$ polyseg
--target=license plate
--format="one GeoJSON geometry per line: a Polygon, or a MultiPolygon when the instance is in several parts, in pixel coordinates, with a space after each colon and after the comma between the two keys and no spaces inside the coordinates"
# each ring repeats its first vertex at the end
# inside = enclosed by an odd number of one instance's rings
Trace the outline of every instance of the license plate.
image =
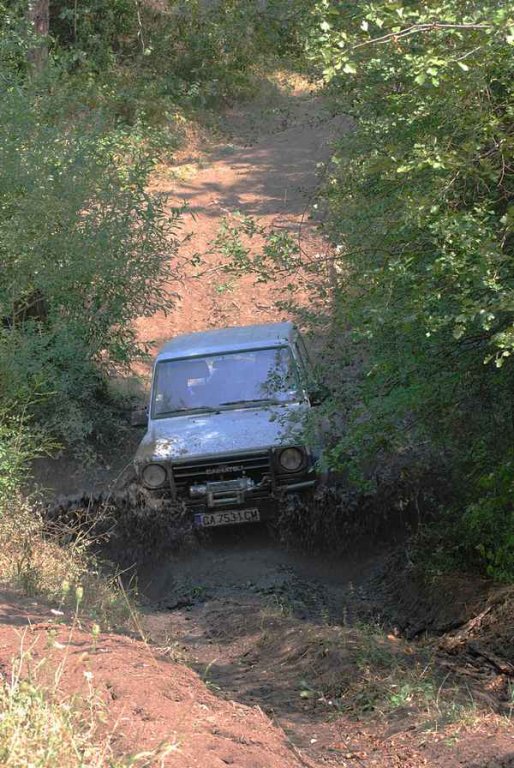
{"type": "Polygon", "coordinates": [[[227,525],[256,522],[260,521],[260,513],[258,509],[254,509],[235,510],[196,514],[194,518],[195,525],[201,527],[213,527],[227,525]]]}

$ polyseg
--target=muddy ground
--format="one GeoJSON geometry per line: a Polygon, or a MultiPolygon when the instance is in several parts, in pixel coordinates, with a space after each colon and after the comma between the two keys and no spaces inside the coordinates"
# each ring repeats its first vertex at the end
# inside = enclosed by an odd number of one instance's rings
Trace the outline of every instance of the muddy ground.
{"type": "MultiPolygon", "coordinates": [[[[484,582],[472,582],[460,576],[421,586],[412,574],[405,542],[379,540],[336,557],[296,551],[279,543],[262,527],[216,532],[177,551],[162,553],[125,572],[126,583],[137,587],[142,608],[139,638],[104,635],[93,645],[86,625],[74,628],[72,640],[62,643],[70,657],[65,687],[71,692],[84,686],[82,659],[86,658],[113,729],[115,751],[139,751],[170,740],[177,747],[154,765],[210,768],[229,764],[241,768],[280,768],[336,766],[505,768],[514,765],[514,676],[510,651],[514,628],[511,596],[484,582]],[[488,643],[481,645],[482,632],[489,633],[488,643]]],[[[251,277],[225,284],[219,256],[210,249],[224,215],[236,208],[257,218],[263,226],[284,226],[299,237],[307,260],[326,254],[329,248],[312,217],[320,164],[329,158],[331,140],[350,125],[344,117],[334,116],[310,84],[279,74],[254,103],[228,111],[215,136],[195,131],[179,159],[158,169],[152,187],[169,196],[170,206],[187,200],[192,213],[184,225],[181,258],[180,297],[173,315],[142,320],[138,329],[142,340],[158,342],[177,333],[206,327],[281,319],[274,301],[284,295],[285,285],[255,286],[251,277]],[[198,251],[204,255],[201,280],[189,260],[198,251]]],[[[130,461],[137,434],[93,467],[49,462],[39,464],[38,479],[52,492],[72,493],[80,488],[109,488],[130,461]]],[[[11,595],[4,595],[0,632],[0,655],[5,666],[18,645],[13,630],[30,624],[42,644],[56,623],[68,630],[43,605],[17,603],[11,595]]],[[[295,296],[307,296],[301,284],[295,296]]]]}
{"type": "MultiPolygon", "coordinates": [[[[503,673],[492,660],[470,656],[466,644],[451,643],[451,632],[444,635],[422,633],[415,642],[406,639],[400,627],[384,611],[383,593],[377,600],[376,586],[391,584],[391,568],[401,555],[402,547],[379,544],[341,557],[321,558],[285,549],[262,528],[220,532],[190,550],[141,567],[137,575],[144,603],[143,624],[152,641],[192,667],[212,691],[224,698],[262,709],[285,733],[292,749],[303,758],[305,765],[364,766],[497,766],[514,764],[514,735],[509,718],[511,714],[511,668],[506,660],[503,673]]],[[[439,599],[439,621],[462,627],[484,609],[486,587],[467,588],[448,579],[448,594],[439,599]]],[[[402,600],[396,600],[397,617],[402,620],[402,600]]],[[[426,622],[437,620],[427,607],[426,622]]]]}
{"type": "Polygon", "coordinates": [[[512,635],[514,592],[448,578],[439,588],[439,597],[424,605],[421,593],[417,615],[433,621],[435,605],[446,622],[452,614],[453,630],[425,632],[410,641],[386,612],[385,593],[401,618],[406,606],[394,590],[395,575],[412,585],[401,559],[403,546],[376,543],[367,550],[327,559],[283,548],[264,528],[253,526],[238,530],[225,529],[124,573],[126,584],[138,590],[139,613],[124,630],[96,633],[92,619],[15,594],[0,591],[0,672],[8,681],[17,662],[23,654],[23,674],[53,690],[53,696],[99,714],[95,737],[113,757],[148,752],[141,765],[164,768],[302,768],[344,767],[407,768],[460,766],[467,768],[505,768],[514,766],[514,746],[512,685],[514,668],[502,651],[502,640],[512,635]]]}

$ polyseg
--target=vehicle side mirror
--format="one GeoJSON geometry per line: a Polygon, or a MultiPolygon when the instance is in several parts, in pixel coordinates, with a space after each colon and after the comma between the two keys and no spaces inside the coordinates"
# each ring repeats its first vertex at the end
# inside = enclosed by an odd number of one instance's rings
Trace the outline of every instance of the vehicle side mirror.
{"type": "Polygon", "coordinates": [[[136,427],[143,426],[147,426],[148,422],[148,409],[145,405],[145,407],[138,406],[132,410],[131,414],[130,421],[131,426],[136,427]]]}

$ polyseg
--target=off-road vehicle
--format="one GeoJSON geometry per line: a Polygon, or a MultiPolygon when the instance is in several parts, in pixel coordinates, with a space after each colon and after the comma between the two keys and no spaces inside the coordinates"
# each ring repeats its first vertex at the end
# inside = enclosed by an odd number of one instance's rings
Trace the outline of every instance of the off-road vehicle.
{"type": "Polygon", "coordinates": [[[136,453],[135,466],[139,482],[150,491],[186,509],[199,528],[251,522],[273,518],[290,494],[304,493],[313,489],[317,482],[316,462],[320,452],[320,445],[305,445],[303,425],[305,417],[319,397],[313,386],[312,370],[304,341],[293,324],[287,322],[204,331],[176,337],[164,345],[156,357],[153,372],[147,431],[136,453]]]}

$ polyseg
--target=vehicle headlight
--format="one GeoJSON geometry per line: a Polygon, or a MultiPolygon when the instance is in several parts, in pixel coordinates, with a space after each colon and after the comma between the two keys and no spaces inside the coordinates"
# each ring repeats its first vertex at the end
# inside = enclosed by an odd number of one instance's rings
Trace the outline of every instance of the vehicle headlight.
{"type": "Polygon", "coordinates": [[[300,448],[285,448],[279,455],[279,463],[282,469],[288,472],[294,472],[299,470],[303,465],[305,461],[305,454],[300,448]]]}
{"type": "Polygon", "coordinates": [[[149,488],[155,489],[161,487],[166,482],[167,474],[165,468],[158,464],[148,464],[142,472],[142,478],[145,485],[149,488]]]}

